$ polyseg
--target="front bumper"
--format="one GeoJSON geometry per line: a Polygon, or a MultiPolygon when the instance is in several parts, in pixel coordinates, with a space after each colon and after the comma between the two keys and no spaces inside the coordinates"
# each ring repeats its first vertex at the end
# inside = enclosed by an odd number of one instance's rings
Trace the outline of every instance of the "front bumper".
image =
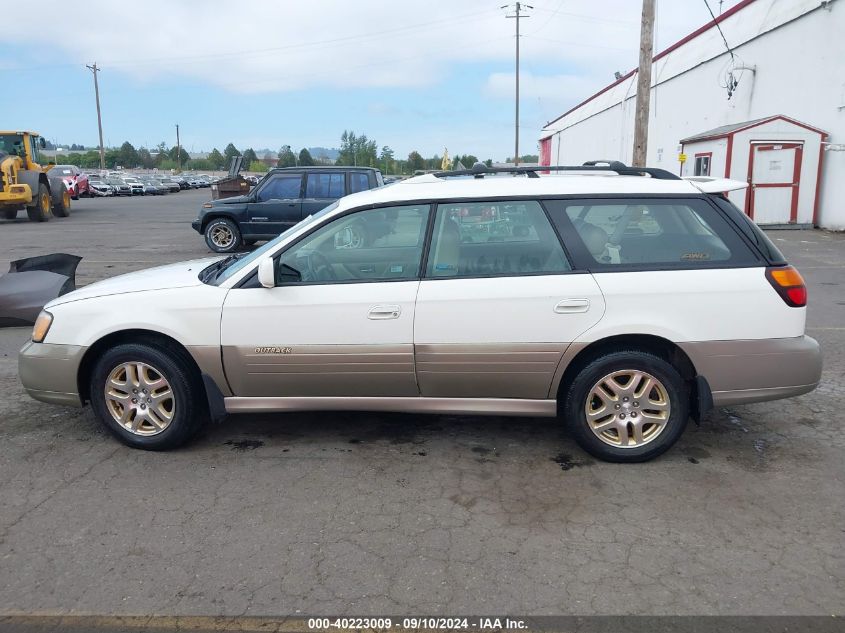
{"type": "Polygon", "coordinates": [[[202,223],[200,219],[195,220],[191,222],[191,227],[197,232],[201,234],[202,234],[202,223]]]}
{"type": "Polygon", "coordinates": [[[722,406],[752,403],[791,397],[807,393],[815,389],[821,379],[822,359],[818,343],[812,337],[802,336],[793,338],[696,342],[679,344],[693,363],[698,374],[704,376],[710,385],[714,406],[722,406]]]}
{"type": "Polygon", "coordinates": [[[47,403],[79,407],[83,404],[79,392],[77,377],[82,359],[87,348],[80,346],[37,343],[30,341],[24,345],[19,354],[19,375],[24,388],[32,398],[47,403]]]}

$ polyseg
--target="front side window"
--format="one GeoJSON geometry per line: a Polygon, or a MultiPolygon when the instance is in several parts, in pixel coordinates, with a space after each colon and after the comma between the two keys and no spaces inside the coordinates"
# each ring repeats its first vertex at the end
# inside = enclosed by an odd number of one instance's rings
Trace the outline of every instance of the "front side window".
{"type": "Polygon", "coordinates": [[[412,205],[372,209],[353,213],[331,221],[284,252],[277,261],[277,283],[321,283],[384,280],[406,280],[418,278],[430,205],[412,205]]]}
{"type": "Polygon", "coordinates": [[[562,235],[571,236],[572,248],[580,252],[588,268],[651,265],[685,268],[711,264],[742,265],[756,262],[753,254],[715,209],[702,200],[662,200],[598,200],[592,201],[562,200],[549,202],[550,214],[562,235]]]}
{"type": "Polygon", "coordinates": [[[503,276],[527,274],[560,273],[571,269],[559,241],[540,204],[535,201],[449,203],[438,206],[426,277],[465,277],[498,275],[503,276]]]}
{"type": "Polygon", "coordinates": [[[272,177],[260,191],[257,198],[261,202],[278,199],[282,200],[287,199],[296,199],[300,198],[301,181],[301,175],[285,175],[272,177]]]}
{"type": "Polygon", "coordinates": [[[344,178],[344,173],[307,173],[306,198],[339,198],[345,195],[344,178]]]}

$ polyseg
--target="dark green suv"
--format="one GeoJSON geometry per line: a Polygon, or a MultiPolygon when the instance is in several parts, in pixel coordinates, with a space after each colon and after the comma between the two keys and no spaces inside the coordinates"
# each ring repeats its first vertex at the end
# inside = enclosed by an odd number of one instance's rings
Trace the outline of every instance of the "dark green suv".
{"type": "Polygon", "coordinates": [[[384,184],[381,172],[375,168],[355,167],[304,167],[273,169],[246,195],[216,200],[203,204],[198,218],[192,222],[192,228],[205,237],[208,248],[217,253],[230,253],[245,245],[249,246],[257,241],[271,239],[308,216],[322,209],[345,195],[375,188],[384,184]]]}

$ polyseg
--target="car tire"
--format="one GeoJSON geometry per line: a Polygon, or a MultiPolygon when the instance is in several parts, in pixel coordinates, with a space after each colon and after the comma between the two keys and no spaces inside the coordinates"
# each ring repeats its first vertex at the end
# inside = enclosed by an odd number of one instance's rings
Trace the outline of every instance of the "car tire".
{"type": "Polygon", "coordinates": [[[205,229],[205,240],[209,248],[213,251],[219,253],[230,253],[235,251],[242,245],[242,238],[239,230],[236,224],[231,220],[227,218],[215,218],[209,222],[205,229]]]}
{"type": "Polygon", "coordinates": [[[566,390],[561,405],[561,411],[573,437],[584,450],[602,460],[613,462],[643,462],[655,458],[670,448],[683,433],[689,418],[690,389],[675,367],[665,360],[653,354],[637,350],[624,350],[602,356],[590,362],[579,371],[566,390]]]}
{"type": "Polygon", "coordinates": [[[7,220],[12,220],[16,219],[18,213],[18,209],[2,209],[2,217],[7,220]]]}
{"type": "Polygon", "coordinates": [[[52,216],[52,203],[49,188],[45,183],[40,183],[38,187],[37,197],[33,206],[27,208],[27,214],[30,221],[37,222],[44,222],[49,220],[52,216]]]}
{"type": "Polygon", "coordinates": [[[109,431],[125,445],[146,450],[165,450],[178,447],[190,440],[208,419],[207,407],[203,386],[184,351],[137,343],[125,343],[111,348],[98,359],[93,369],[89,397],[95,414],[109,431]]]}
{"type": "Polygon", "coordinates": [[[73,190],[74,193],[71,195],[71,199],[74,200],[79,200],[80,195],[81,195],[77,185],[73,190]]]}
{"type": "Polygon", "coordinates": [[[53,204],[53,212],[56,217],[69,217],[71,210],[71,198],[68,191],[66,190],[62,192],[62,193],[58,201],[53,204]]]}

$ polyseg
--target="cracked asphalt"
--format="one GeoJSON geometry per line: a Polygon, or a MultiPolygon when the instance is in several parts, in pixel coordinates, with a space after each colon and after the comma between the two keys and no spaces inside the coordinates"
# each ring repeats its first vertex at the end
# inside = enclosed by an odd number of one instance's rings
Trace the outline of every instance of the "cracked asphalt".
{"type": "MultiPolygon", "coordinates": [[[[845,393],[845,235],[814,231],[780,231],[769,234],[809,280],[810,296],[808,333],[821,341],[825,356],[823,382],[816,392],[795,399],[716,410],[699,427],[692,423],[676,447],[661,459],[639,466],[598,463],[579,450],[556,420],[340,413],[233,416],[179,452],[149,453],[122,447],[102,430],[90,412],[41,404],[26,397],[18,381],[16,355],[29,333],[23,329],[0,329],[0,614],[306,615],[311,614],[756,614],[825,615],[845,613],[845,435],[842,416],[845,393]]],[[[24,221],[0,222],[0,268],[17,257],[60,251],[82,255],[79,284],[140,268],[207,254],[204,242],[189,226],[208,190],[153,199],[85,200],[75,203],[72,218],[36,225],[24,221]]]]}

